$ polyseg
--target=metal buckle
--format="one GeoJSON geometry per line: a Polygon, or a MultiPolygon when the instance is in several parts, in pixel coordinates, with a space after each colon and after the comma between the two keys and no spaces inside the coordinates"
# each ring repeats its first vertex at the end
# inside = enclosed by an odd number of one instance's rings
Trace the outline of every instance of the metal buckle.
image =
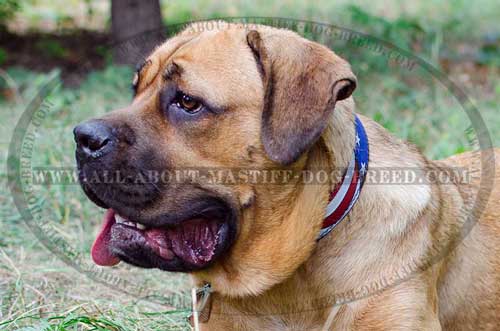
{"type": "Polygon", "coordinates": [[[210,316],[212,307],[211,286],[209,283],[205,283],[201,288],[192,288],[191,292],[192,302],[192,315],[188,319],[189,322],[194,331],[199,331],[199,323],[205,323],[209,321],[210,316]]]}

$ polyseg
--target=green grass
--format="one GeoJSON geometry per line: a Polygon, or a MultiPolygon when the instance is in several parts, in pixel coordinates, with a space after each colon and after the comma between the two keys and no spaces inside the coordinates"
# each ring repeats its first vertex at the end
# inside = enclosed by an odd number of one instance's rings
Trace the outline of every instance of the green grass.
{"type": "MultiPolygon", "coordinates": [[[[66,264],[43,247],[29,230],[16,211],[8,188],[5,167],[0,168],[0,203],[0,330],[187,330],[186,310],[173,307],[162,300],[167,294],[183,295],[188,287],[187,278],[182,275],[130,267],[122,264],[109,270],[109,274],[146,285],[156,296],[142,299],[122,293],[119,286],[111,287],[99,284],[66,264]]],[[[247,1],[239,1],[232,4],[219,3],[184,1],[165,1],[163,5],[167,22],[178,22],[192,17],[197,18],[220,16],[267,15],[315,19],[352,27],[390,40],[402,47],[412,47],[416,41],[421,47],[417,54],[439,67],[438,59],[442,56],[459,56],[462,44],[472,39],[467,45],[474,52],[473,65],[459,61],[449,69],[449,76],[463,87],[486,121],[495,144],[500,146],[498,106],[500,102],[500,81],[497,48],[480,43],[483,34],[494,30],[493,18],[498,2],[488,1],[469,10],[464,1],[457,1],[454,6],[433,2],[411,5],[395,5],[383,12],[385,2],[378,1],[368,10],[358,2],[325,2],[319,7],[296,1],[281,1],[260,6],[247,1]]],[[[375,119],[398,137],[413,142],[430,158],[440,158],[471,149],[466,132],[471,123],[461,107],[452,95],[423,70],[408,71],[396,66],[388,65],[386,59],[365,50],[357,51],[342,43],[335,43],[333,48],[351,62],[359,80],[358,88],[354,95],[359,112],[375,119]]],[[[49,97],[50,115],[44,120],[37,138],[32,161],[33,166],[70,166],[74,165],[72,129],[75,123],[125,105],[131,100],[130,84],[132,73],[128,68],[110,66],[102,70],[89,73],[78,88],[57,87],[49,97]]],[[[89,250],[103,214],[86,199],[77,185],[36,187],[38,196],[43,197],[43,214],[56,232],[90,265],[89,250]]],[[[8,145],[14,126],[23,110],[52,73],[37,73],[21,68],[6,68],[4,73],[12,79],[19,90],[18,103],[0,98],[0,151],[2,159],[6,159],[8,145]]],[[[56,44],[48,51],[59,57],[63,53],[56,44]]],[[[28,5],[23,8],[27,17],[37,12],[28,5]]],[[[39,11],[43,14],[52,13],[47,9],[39,11]]]]}

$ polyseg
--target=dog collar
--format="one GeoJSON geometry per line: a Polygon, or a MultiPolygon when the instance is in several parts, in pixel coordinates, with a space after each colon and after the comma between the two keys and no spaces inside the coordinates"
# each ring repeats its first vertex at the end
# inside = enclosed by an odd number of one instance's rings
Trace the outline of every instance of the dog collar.
{"type": "Polygon", "coordinates": [[[333,191],[331,192],[329,202],[326,209],[326,213],[321,230],[317,239],[318,241],[332,231],[348,214],[358,199],[361,189],[364,183],[368,167],[369,157],[369,146],[367,136],[364,128],[358,116],[354,114],[355,118],[355,125],[356,141],[354,150],[349,164],[344,174],[341,182],[337,184],[333,191]]]}

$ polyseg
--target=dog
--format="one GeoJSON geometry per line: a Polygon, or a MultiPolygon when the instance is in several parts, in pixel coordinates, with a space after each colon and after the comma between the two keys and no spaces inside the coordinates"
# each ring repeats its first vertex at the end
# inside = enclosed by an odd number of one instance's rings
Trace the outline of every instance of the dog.
{"type": "MultiPolygon", "coordinates": [[[[97,205],[107,210],[103,225],[91,251],[96,264],[110,266],[122,261],[141,267],[191,273],[194,286],[211,285],[209,316],[198,322],[202,330],[497,330],[500,324],[500,214],[500,190],[496,185],[478,200],[480,176],[473,176],[468,183],[442,183],[438,181],[412,185],[378,185],[369,183],[369,169],[410,169],[449,174],[449,169],[462,167],[479,172],[484,161],[478,153],[466,153],[441,161],[429,161],[412,145],[395,138],[376,122],[356,113],[352,94],[358,82],[348,63],[326,47],[303,38],[292,31],[257,25],[252,27],[226,23],[220,28],[202,30],[193,25],[161,45],[139,66],[133,82],[135,96],[131,105],[78,125],[74,130],[80,183],[87,196],[97,205]],[[283,169],[300,176],[290,176],[284,184],[245,180],[213,181],[201,176],[187,180],[151,180],[152,173],[199,168],[206,169],[256,169],[262,172],[283,169]],[[344,191],[342,216],[331,219],[339,207],[329,214],[325,226],[325,212],[345,186],[353,191],[344,191]],[[306,183],[304,173],[319,169],[332,173],[344,169],[324,182],[306,183]],[[118,171],[121,179],[106,183],[102,178],[118,171]],[[149,180],[134,181],[138,174],[149,180]],[[472,224],[466,217],[472,213],[472,224]]],[[[498,150],[483,151],[490,157],[490,184],[499,179],[498,150]]]]}

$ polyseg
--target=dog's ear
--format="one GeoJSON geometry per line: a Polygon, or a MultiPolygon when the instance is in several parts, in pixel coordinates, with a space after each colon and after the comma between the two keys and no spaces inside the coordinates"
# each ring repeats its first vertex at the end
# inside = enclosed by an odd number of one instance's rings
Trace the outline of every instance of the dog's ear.
{"type": "Polygon", "coordinates": [[[292,164],[308,149],[317,141],[327,124],[328,118],[334,108],[336,102],[349,97],[356,87],[356,78],[352,72],[348,63],[336,55],[326,47],[302,38],[293,33],[282,30],[278,32],[260,32],[253,30],[247,34],[247,41],[256,59],[258,67],[262,77],[265,90],[265,96],[262,123],[262,141],[267,154],[272,160],[284,165],[292,164]]]}

